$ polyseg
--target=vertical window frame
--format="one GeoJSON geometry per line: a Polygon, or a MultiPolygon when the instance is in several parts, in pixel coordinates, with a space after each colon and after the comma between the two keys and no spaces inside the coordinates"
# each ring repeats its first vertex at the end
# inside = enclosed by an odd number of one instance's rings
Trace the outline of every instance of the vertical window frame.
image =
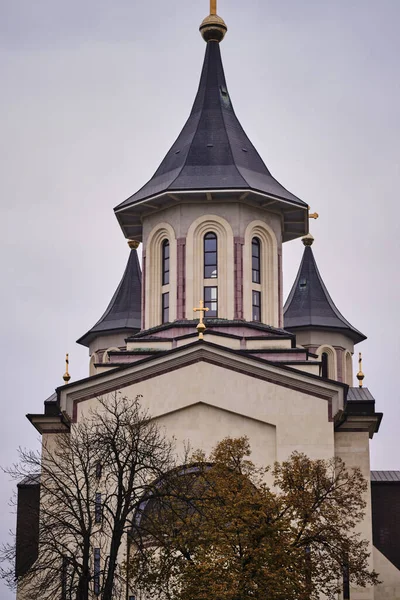
{"type": "Polygon", "coordinates": [[[94,557],[93,570],[94,593],[98,597],[100,594],[100,583],[101,565],[100,560],[101,562],[101,552],[100,548],[94,548],[93,557],[94,557]]]}
{"type": "Polygon", "coordinates": [[[166,239],[162,242],[161,255],[161,286],[169,285],[170,281],[170,244],[168,239],[166,239]]]}
{"type": "MultiPolygon", "coordinates": [[[[216,233],[212,231],[208,231],[210,232],[205,233],[203,239],[203,278],[208,280],[209,279],[218,279],[218,237],[216,233]],[[210,250],[206,249],[206,243],[211,240],[215,240],[215,250],[210,250]],[[206,256],[210,255],[215,253],[215,262],[210,264],[206,264],[206,256]],[[208,275],[207,269],[214,268],[211,275],[208,275]]],[[[209,287],[215,287],[213,286],[206,286],[209,287]]]]}
{"type": "Polygon", "coordinates": [[[170,305],[169,300],[170,300],[169,296],[169,292],[166,292],[162,294],[161,301],[161,318],[162,324],[165,324],[169,322],[169,317],[170,305]]]}
{"type": "Polygon", "coordinates": [[[251,261],[252,279],[252,283],[259,284],[261,285],[261,242],[258,237],[254,236],[251,242],[251,261]],[[256,268],[254,268],[253,264],[254,259],[256,262],[256,268]],[[258,249],[255,255],[255,248],[258,249]]]}
{"type": "Polygon", "coordinates": [[[252,290],[252,320],[256,322],[262,322],[262,298],[261,291],[257,290],[252,290]]]}
{"type": "Polygon", "coordinates": [[[98,524],[102,522],[102,495],[99,491],[95,495],[95,523],[98,524]]]}
{"type": "Polygon", "coordinates": [[[218,318],[218,286],[204,286],[203,291],[203,295],[204,307],[210,309],[205,314],[205,318],[218,318]],[[215,290],[215,299],[212,298],[212,292],[209,300],[206,296],[208,290],[215,290]],[[212,304],[216,304],[216,310],[214,311],[211,306],[212,304]]]}

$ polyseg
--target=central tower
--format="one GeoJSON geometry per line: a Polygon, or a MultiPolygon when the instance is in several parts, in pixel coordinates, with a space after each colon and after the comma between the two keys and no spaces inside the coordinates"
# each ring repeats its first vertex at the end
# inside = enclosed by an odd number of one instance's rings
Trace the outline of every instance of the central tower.
{"type": "Polygon", "coordinates": [[[283,187],[271,174],[236,117],[228,90],[221,58],[220,44],[228,30],[224,20],[216,14],[216,0],[211,2],[210,15],[201,23],[200,30],[206,44],[206,52],[198,90],[190,115],[180,134],[149,182],[114,210],[126,238],[143,242],[143,274],[142,329],[148,329],[168,322],[193,318],[193,308],[202,298],[209,309],[207,318],[241,319],[260,322],[276,327],[282,326],[282,291],[281,250],[282,242],[304,235],[308,230],[308,206],[283,187]]]}

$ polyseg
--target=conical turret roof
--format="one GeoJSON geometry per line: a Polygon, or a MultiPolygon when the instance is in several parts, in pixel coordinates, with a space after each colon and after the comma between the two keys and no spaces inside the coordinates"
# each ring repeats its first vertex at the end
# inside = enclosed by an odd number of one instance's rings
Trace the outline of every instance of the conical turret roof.
{"type": "Polygon", "coordinates": [[[347,335],[356,343],[366,340],[366,336],[352,326],[342,315],[334,303],[323,281],[317,266],[311,245],[306,245],[300,267],[294,284],[284,307],[284,326],[286,330],[293,331],[300,329],[332,329],[347,335]]]}
{"type": "Polygon", "coordinates": [[[171,194],[175,203],[179,194],[191,195],[196,199],[207,199],[206,192],[211,193],[214,200],[231,197],[236,193],[241,196],[247,192],[250,200],[266,204],[266,197],[274,202],[274,209],[282,210],[284,217],[284,238],[288,240],[308,232],[307,205],[286,189],[273,177],[243,129],[235,113],[227,87],[221,58],[220,45],[217,41],[208,41],[200,83],[190,116],[178,137],[152,178],[135,194],[115,208],[116,215],[126,236],[138,238],[141,221],[133,216],[151,199],[152,206],[156,200],[158,209],[171,201],[171,194]]]}
{"type": "Polygon", "coordinates": [[[141,327],[141,270],[136,248],[131,248],[129,257],[126,268],[121,281],[113,297],[101,319],[83,336],[76,342],[87,347],[96,337],[110,333],[126,332],[127,336],[139,331],[141,327]]]}

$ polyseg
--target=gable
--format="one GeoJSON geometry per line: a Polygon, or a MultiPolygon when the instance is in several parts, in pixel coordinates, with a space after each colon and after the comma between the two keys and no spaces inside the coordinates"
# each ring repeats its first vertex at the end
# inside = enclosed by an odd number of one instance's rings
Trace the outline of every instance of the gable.
{"type": "MultiPolygon", "coordinates": [[[[188,439],[186,414],[178,412],[196,406],[201,412],[201,418],[197,420],[196,427],[205,433],[202,439],[211,435],[209,407],[214,408],[216,418],[220,419],[222,424],[219,431],[218,439],[232,434],[231,421],[247,419],[257,421],[264,425],[276,428],[276,460],[283,460],[295,450],[302,451],[311,457],[331,457],[333,453],[333,424],[329,417],[329,401],[309,393],[308,389],[301,390],[299,380],[296,385],[282,385],[282,381],[273,381],[272,373],[266,373],[264,377],[247,372],[243,369],[229,369],[226,365],[205,360],[183,363],[178,370],[164,369],[151,377],[146,378],[138,376],[132,384],[129,380],[126,385],[118,388],[122,394],[131,397],[141,394],[144,406],[154,418],[169,425],[167,432],[173,434],[181,441],[188,439]]],[[[79,420],[88,410],[96,405],[97,397],[88,398],[84,390],[84,397],[74,399],[74,417],[79,420]]],[[[299,373],[297,377],[302,378],[304,374],[299,373]]]]}

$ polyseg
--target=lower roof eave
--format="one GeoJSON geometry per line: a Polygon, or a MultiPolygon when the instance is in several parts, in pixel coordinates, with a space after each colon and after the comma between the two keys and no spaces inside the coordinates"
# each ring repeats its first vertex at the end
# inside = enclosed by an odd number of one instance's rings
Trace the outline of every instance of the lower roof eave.
{"type": "Polygon", "coordinates": [[[349,415],[344,411],[337,415],[335,426],[335,431],[346,432],[369,432],[369,438],[372,439],[375,433],[378,433],[383,416],[383,413],[379,412],[369,415],[354,415],[356,414],[349,415]]]}

